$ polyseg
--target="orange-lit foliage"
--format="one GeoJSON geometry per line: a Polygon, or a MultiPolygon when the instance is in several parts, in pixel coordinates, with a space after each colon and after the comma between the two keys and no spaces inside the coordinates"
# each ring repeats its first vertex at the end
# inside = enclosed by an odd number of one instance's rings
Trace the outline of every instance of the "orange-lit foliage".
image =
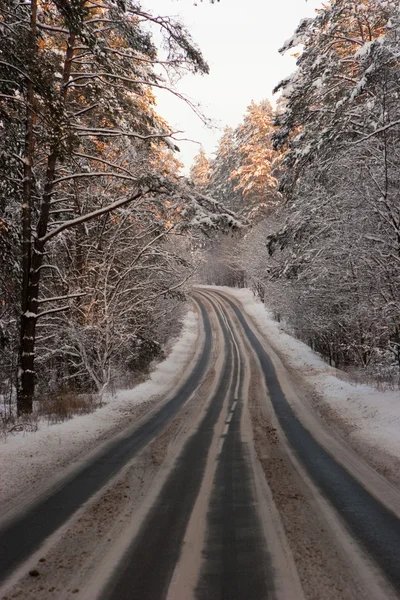
{"type": "Polygon", "coordinates": [[[272,175],[272,171],[275,154],[272,148],[273,118],[272,108],[268,100],[257,104],[253,101],[248,108],[243,122],[238,128],[237,135],[239,142],[239,147],[238,151],[241,157],[241,165],[231,174],[231,178],[236,184],[236,189],[240,190],[245,198],[258,203],[274,204],[277,200],[276,190],[277,184],[276,178],[272,175]]]}
{"type": "Polygon", "coordinates": [[[190,176],[195,185],[200,188],[204,187],[209,183],[211,174],[209,161],[202,147],[199,152],[195,157],[192,164],[190,172],[190,176]]]}

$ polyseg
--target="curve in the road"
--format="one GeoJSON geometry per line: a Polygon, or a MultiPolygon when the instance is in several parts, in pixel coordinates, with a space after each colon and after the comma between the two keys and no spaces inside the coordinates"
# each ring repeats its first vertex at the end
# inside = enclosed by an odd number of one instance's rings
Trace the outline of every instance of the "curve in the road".
{"type": "Polygon", "coordinates": [[[241,309],[228,297],[223,293],[212,291],[212,293],[226,302],[234,312],[261,365],[274,409],[281,427],[294,452],[317,486],[337,511],[349,530],[361,543],[370,555],[380,567],[396,590],[400,593],[400,520],[374,497],[339,463],[318,443],[300,421],[282,391],[272,362],[262,345],[250,326],[241,309]]]}
{"type": "Polygon", "coordinates": [[[203,323],[204,335],[204,345],[198,360],[189,376],[170,400],[133,431],[109,445],[89,462],[64,481],[61,486],[46,497],[38,500],[21,514],[6,523],[0,530],[0,581],[4,581],[10,573],[40,547],[43,542],[68,520],[74,513],[98,491],[163,430],[197,388],[205,374],[211,354],[213,341],[210,319],[203,303],[198,302],[203,323]]]}

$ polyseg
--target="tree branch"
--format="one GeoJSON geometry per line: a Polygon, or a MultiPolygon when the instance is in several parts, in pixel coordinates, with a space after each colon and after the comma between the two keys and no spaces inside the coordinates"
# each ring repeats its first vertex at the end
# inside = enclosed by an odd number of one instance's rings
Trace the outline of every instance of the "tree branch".
{"type": "Polygon", "coordinates": [[[137,192],[135,195],[121,199],[107,206],[70,220],[64,223],[55,229],[46,234],[44,237],[40,238],[41,243],[45,243],[63,231],[102,215],[108,213],[133,201],[143,197],[150,192],[157,191],[156,189],[148,188],[146,190],[137,192]]]}

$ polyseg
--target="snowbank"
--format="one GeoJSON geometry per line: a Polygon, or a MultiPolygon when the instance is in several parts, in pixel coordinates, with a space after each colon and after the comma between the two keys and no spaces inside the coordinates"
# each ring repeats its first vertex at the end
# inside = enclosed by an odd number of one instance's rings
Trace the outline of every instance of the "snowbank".
{"type": "Polygon", "coordinates": [[[121,391],[114,395],[105,398],[105,404],[90,414],[76,416],[70,420],[57,424],[49,425],[45,422],[39,422],[37,432],[22,432],[8,435],[0,444],[0,501],[11,498],[31,485],[37,485],[44,477],[56,475],[58,471],[67,466],[77,457],[96,447],[99,442],[107,438],[107,432],[111,434],[128,426],[137,406],[155,397],[166,394],[174,383],[176,376],[181,373],[191,358],[198,335],[198,314],[190,310],[185,317],[181,334],[174,344],[167,358],[158,364],[148,380],[132,389],[121,391]]]}
{"type": "Polygon", "coordinates": [[[333,409],[355,426],[354,435],[371,445],[375,445],[400,458],[400,394],[398,390],[381,392],[367,385],[344,381],[335,375],[335,370],[331,368],[315,353],[307,345],[284,332],[279,323],[274,320],[271,313],[260,300],[256,299],[250,289],[237,289],[220,287],[221,291],[226,291],[240,301],[245,311],[257,325],[260,332],[264,334],[270,343],[285,360],[287,365],[299,371],[333,409]]]}

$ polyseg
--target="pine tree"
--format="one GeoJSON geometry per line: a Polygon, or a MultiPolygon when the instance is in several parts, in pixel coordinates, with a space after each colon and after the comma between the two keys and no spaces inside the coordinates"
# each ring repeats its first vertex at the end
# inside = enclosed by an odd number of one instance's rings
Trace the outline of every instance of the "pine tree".
{"type": "Polygon", "coordinates": [[[321,162],[325,149],[328,154],[346,139],[351,139],[364,125],[366,111],[359,107],[360,98],[365,86],[365,79],[359,69],[360,61],[371,44],[382,36],[396,2],[381,2],[377,0],[332,0],[318,10],[315,18],[302,20],[294,35],[280,50],[282,54],[302,43],[303,49],[297,61],[298,68],[292,76],[280,82],[275,91],[282,90],[286,107],[278,118],[279,131],[274,136],[275,147],[287,151],[284,162],[285,174],[282,185],[288,190],[295,184],[301,171],[317,156],[321,162]]]}
{"type": "Polygon", "coordinates": [[[214,156],[210,162],[210,171],[208,188],[210,195],[222,202],[236,212],[242,212],[244,208],[242,192],[236,186],[231,176],[234,171],[239,168],[241,157],[238,151],[238,147],[234,129],[230,127],[226,127],[220,140],[214,156]]]}
{"type": "Polygon", "coordinates": [[[256,104],[253,100],[247,110],[242,124],[237,128],[236,135],[240,165],[231,173],[230,178],[235,184],[235,189],[242,193],[246,207],[246,212],[254,218],[256,215],[260,216],[275,206],[278,200],[277,187],[277,179],[273,176],[274,152],[272,146],[272,136],[274,129],[273,123],[274,119],[272,107],[266,100],[256,104]]]}
{"type": "Polygon", "coordinates": [[[210,179],[210,164],[208,159],[203,148],[201,148],[198,153],[194,158],[193,163],[190,170],[190,177],[194,184],[201,190],[205,190],[210,179]]]}

